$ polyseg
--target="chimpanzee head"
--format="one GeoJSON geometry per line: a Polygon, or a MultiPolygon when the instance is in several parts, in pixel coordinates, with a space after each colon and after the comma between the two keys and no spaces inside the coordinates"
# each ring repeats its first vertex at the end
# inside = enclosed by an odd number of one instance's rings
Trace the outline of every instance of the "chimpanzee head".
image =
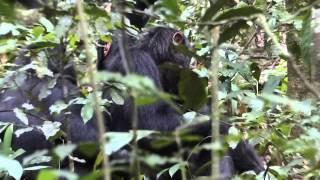
{"type": "Polygon", "coordinates": [[[166,63],[173,63],[180,66],[184,68],[188,68],[191,60],[191,58],[178,51],[178,46],[183,46],[190,47],[187,38],[183,34],[183,33],[175,29],[167,27],[155,27],[146,32],[142,37],[138,46],[143,50],[147,51],[151,56],[154,60],[157,65],[160,65],[166,63]]]}

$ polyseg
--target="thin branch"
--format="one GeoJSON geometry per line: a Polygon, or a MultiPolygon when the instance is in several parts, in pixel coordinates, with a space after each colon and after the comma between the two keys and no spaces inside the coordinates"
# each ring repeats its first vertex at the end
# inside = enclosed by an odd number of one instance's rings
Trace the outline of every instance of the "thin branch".
{"type": "Polygon", "coordinates": [[[84,43],[86,57],[88,70],[88,74],[91,84],[93,91],[93,97],[95,113],[97,118],[96,123],[97,121],[98,132],[100,144],[100,148],[104,156],[103,163],[104,180],[111,180],[111,167],[109,162],[109,158],[107,154],[105,154],[105,150],[106,146],[104,135],[106,131],[104,121],[104,117],[101,110],[100,104],[100,100],[99,100],[97,91],[98,89],[95,78],[96,69],[92,62],[92,57],[93,57],[90,51],[89,40],[88,32],[87,31],[87,27],[88,27],[83,8],[83,4],[82,0],[77,0],[76,3],[78,16],[79,16],[80,29],[79,29],[82,36],[82,39],[84,43]]]}
{"type": "MultiPolygon", "coordinates": [[[[138,118],[138,111],[135,99],[135,97],[131,97],[132,101],[131,108],[132,115],[131,119],[133,136],[133,148],[130,163],[130,168],[132,173],[134,173],[134,179],[139,180],[140,174],[140,168],[138,156],[138,144],[137,140],[138,118]]],[[[125,70],[126,74],[126,75],[130,74],[132,70],[132,66],[133,62],[128,49],[128,40],[127,35],[124,29],[121,29],[120,32],[117,37],[119,45],[119,49],[121,57],[121,61],[125,70]]],[[[116,8],[117,12],[121,14],[121,17],[122,25],[124,25],[124,16],[123,11],[124,7],[119,4],[115,3],[116,8]]]]}
{"type": "Polygon", "coordinates": [[[219,113],[218,92],[218,84],[219,60],[218,47],[218,43],[220,36],[220,26],[217,26],[213,28],[212,27],[210,36],[213,49],[210,72],[211,72],[211,84],[212,82],[211,90],[212,106],[211,113],[212,111],[211,118],[211,124],[212,130],[211,134],[212,138],[211,143],[212,146],[211,155],[212,162],[211,167],[211,176],[213,180],[218,180],[220,177],[220,159],[218,151],[215,147],[220,144],[219,140],[220,134],[219,135],[220,130],[219,123],[219,113]]]}
{"type": "Polygon", "coordinates": [[[175,136],[175,140],[178,146],[179,160],[180,166],[181,166],[180,168],[182,176],[182,180],[187,180],[186,171],[185,163],[183,159],[183,153],[182,144],[181,140],[180,133],[179,129],[176,129],[174,134],[175,136]]]}

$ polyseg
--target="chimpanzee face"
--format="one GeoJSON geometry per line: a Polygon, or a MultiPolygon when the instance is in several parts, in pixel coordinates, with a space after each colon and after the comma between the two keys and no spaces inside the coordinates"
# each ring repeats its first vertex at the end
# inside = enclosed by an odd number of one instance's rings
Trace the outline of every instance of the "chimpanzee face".
{"type": "Polygon", "coordinates": [[[142,49],[147,51],[151,56],[157,65],[161,65],[167,63],[172,63],[180,66],[184,68],[188,68],[191,60],[191,58],[184,54],[182,51],[190,47],[189,43],[186,37],[181,32],[169,27],[160,27],[162,26],[153,28],[146,32],[139,42],[141,44],[137,46],[142,49]]]}
{"type": "Polygon", "coordinates": [[[172,43],[170,43],[174,46],[172,47],[168,50],[172,52],[171,53],[173,58],[173,63],[177,64],[183,68],[188,68],[190,65],[191,59],[192,58],[188,56],[183,52],[190,48],[190,45],[186,37],[180,32],[175,32],[172,37],[172,43]]]}

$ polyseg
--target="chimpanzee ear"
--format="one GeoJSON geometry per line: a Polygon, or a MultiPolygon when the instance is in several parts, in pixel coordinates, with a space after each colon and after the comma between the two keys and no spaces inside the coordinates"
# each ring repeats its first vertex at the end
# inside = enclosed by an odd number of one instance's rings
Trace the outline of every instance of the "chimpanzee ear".
{"type": "Polygon", "coordinates": [[[172,43],[175,45],[180,45],[184,43],[184,36],[181,32],[178,32],[174,33],[174,34],[172,38],[172,43]]]}

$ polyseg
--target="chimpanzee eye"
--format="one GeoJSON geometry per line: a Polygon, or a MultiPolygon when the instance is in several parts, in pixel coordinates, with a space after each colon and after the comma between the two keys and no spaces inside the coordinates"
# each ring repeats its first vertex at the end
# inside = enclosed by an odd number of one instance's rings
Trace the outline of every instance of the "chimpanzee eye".
{"type": "Polygon", "coordinates": [[[184,37],[182,33],[180,32],[176,32],[173,36],[172,41],[174,45],[180,45],[184,43],[184,37]]]}

